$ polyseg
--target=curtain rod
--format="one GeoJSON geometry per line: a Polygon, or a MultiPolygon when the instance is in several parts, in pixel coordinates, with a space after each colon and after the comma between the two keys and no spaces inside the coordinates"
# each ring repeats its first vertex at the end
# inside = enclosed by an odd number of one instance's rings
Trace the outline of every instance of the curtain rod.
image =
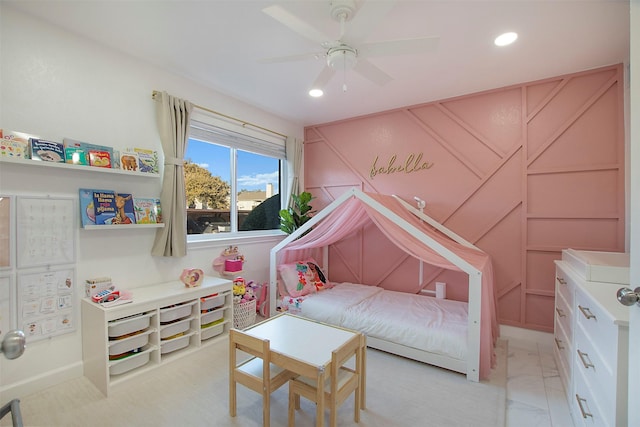
{"type": "MultiPolygon", "coordinates": [[[[193,106],[197,108],[219,116],[232,120],[239,122],[243,127],[250,126],[279,136],[287,139],[287,135],[283,134],[261,126],[227,115],[211,109],[192,103],[193,106]]],[[[155,101],[155,96],[161,92],[153,90],[152,97],[155,101]]]]}

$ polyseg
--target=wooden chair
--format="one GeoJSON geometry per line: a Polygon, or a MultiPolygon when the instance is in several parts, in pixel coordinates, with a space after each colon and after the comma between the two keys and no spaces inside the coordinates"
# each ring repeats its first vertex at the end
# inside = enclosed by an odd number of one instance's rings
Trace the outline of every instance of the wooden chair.
{"type": "Polygon", "coordinates": [[[296,376],[294,374],[270,363],[270,340],[256,338],[235,329],[231,329],[229,335],[229,412],[231,417],[235,417],[237,409],[236,382],[263,395],[263,426],[270,427],[270,394],[296,376]],[[253,356],[246,360],[238,363],[237,350],[247,353],[253,356]]]}
{"type": "Polygon", "coordinates": [[[337,423],[337,409],[353,392],[355,400],[354,417],[355,422],[359,422],[360,416],[362,394],[360,389],[361,383],[361,375],[363,367],[363,354],[361,350],[364,336],[360,334],[358,338],[351,340],[332,352],[332,357],[330,374],[326,376],[322,389],[318,390],[318,381],[317,372],[312,369],[289,381],[289,396],[288,413],[289,427],[293,427],[295,423],[295,410],[300,408],[300,395],[316,403],[324,392],[324,401],[330,410],[330,426],[335,427],[337,423]],[[356,361],[354,370],[344,365],[354,357],[356,361]],[[337,378],[337,381],[331,381],[331,378],[337,378]]]}

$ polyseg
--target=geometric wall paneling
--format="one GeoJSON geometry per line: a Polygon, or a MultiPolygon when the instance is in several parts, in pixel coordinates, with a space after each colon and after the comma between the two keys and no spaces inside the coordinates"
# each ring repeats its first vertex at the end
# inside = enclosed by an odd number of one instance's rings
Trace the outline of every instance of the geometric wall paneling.
{"type": "MultiPolygon", "coordinates": [[[[412,204],[415,195],[426,201],[425,212],[492,256],[500,323],[545,331],[553,331],[554,285],[554,260],[560,258],[562,249],[569,247],[587,250],[623,251],[625,242],[624,120],[622,66],[617,65],[459,97],[308,127],[305,131],[305,187],[317,197],[312,206],[319,210],[353,186],[366,191],[397,195],[412,204]],[[432,166],[408,173],[402,169],[408,156],[419,154],[432,166]]],[[[399,251],[377,230],[356,233],[350,241],[330,247],[331,266],[330,279],[337,281],[362,281],[388,288],[401,281],[415,282],[419,264],[399,251]]],[[[425,265],[422,285],[432,289],[435,281],[446,281],[448,298],[466,300],[466,275],[425,265]]]]}
{"type": "Polygon", "coordinates": [[[534,294],[525,294],[526,301],[525,304],[526,308],[525,315],[522,324],[525,325],[531,329],[553,332],[553,320],[555,303],[553,297],[547,297],[534,294]]]}
{"type": "Polygon", "coordinates": [[[304,156],[312,158],[319,164],[341,164],[341,167],[335,167],[333,172],[324,168],[315,168],[311,169],[305,168],[304,173],[305,184],[313,187],[318,186],[324,186],[336,184],[340,184],[346,181],[357,182],[361,181],[360,177],[354,175],[348,161],[326,144],[318,143],[305,144],[304,149],[304,156]],[[341,171],[337,174],[335,171],[341,171]]]}

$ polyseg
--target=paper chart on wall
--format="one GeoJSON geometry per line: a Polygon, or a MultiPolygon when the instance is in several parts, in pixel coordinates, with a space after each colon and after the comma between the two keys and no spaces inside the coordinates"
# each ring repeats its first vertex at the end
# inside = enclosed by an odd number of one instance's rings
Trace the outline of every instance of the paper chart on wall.
{"type": "Polygon", "coordinates": [[[12,241],[11,236],[13,235],[12,220],[12,197],[0,195],[0,270],[4,269],[8,269],[13,266],[12,251],[12,241]]]}
{"type": "Polygon", "coordinates": [[[55,268],[41,269],[28,272],[18,272],[18,326],[24,331],[28,342],[75,331],[76,327],[75,290],[75,268],[67,266],[62,266],[55,268]]]}
{"type": "Polygon", "coordinates": [[[13,319],[13,314],[11,300],[11,291],[13,286],[12,277],[10,276],[0,276],[0,337],[4,336],[9,331],[14,328],[13,319]]]}
{"type": "Polygon", "coordinates": [[[17,268],[75,263],[75,217],[74,200],[70,198],[54,198],[18,197],[16,218],[17,228],[17,268]]]}

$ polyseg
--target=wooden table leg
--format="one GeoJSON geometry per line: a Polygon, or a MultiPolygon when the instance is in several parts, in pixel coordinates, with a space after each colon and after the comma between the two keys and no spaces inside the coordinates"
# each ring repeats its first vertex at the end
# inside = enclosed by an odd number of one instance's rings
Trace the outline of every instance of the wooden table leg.
{"type": "Polygon", "coordinates": [[[325,392],[324,394],[325,373],[323,369],[318,372],[317,385],[316,390],[317,394],[316,401],[317,401],[316,410],[316,427],[324,427],[324,400],[325,392]]]}

